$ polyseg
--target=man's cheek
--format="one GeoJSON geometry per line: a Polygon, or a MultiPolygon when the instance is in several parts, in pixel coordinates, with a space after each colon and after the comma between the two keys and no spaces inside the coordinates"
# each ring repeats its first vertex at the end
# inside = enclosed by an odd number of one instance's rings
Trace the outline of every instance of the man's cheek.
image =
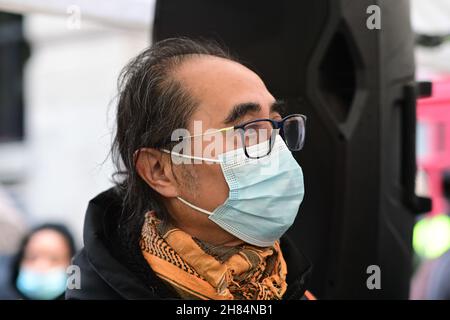
{"type": "Polygon", "coordinates": [[[212,201],[209,201],[212,205],[217,206],[224,203],[228,196],[229,190],[228,186],[221,170],[220,165],[204,165],[207,167],[202,170],[201,181],[203,188],[203,192],[202,196],[209,198],[212,201]]]}

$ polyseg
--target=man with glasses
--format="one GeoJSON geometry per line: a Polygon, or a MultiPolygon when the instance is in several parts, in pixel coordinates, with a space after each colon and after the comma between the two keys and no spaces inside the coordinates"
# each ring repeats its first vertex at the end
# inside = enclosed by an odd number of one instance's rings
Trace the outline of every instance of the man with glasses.
{"type": "Polygon", "coordinates": [[[116,186],[91,200],[86,215],[84,234],[85,246],[73,262],[81,268],[81,289],[68,291],[67,298],[141,298],[225,299],[298,299],[311,296],[305,291],[305,282],[310,269],[309,263],[284,234],[294,221],[304,196],[303,172],[291,153],[301,150],[304,144],[306,116],[299,114],[283,115],[284,104],[271,95],[258,75],[238,62],[217,45],[177,37],[157,43],[134,58],[123,70],[120,77],[117,116],[117,131],[112,150],[117,168],[116,186]]]}

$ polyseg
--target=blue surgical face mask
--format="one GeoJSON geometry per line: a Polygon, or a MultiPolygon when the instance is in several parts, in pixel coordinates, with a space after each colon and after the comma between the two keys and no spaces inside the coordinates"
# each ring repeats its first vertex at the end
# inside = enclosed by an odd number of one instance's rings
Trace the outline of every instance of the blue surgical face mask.
{"type": "Polygon", "coordinates": [[[42,272],[35,271],[28,268],[23,267],[20,269],[16,284],[18,290],[26,297],[33,300],[52,300],[58,297],[65,292],[66,289],[67,275],[64,268],[55,268],[48,271],[42,272]]]}
{"type": "MultiPolygon", "coordinates": [[[[303,172],[281,137],[277,134],[271,154],[259,159],[249,159],[244,153],[242,148],[225,153],[219,156],[219,160],[202,158],[203,160],[216,162],[220,163],[222,171],[229,188],[229,195],[226,201],[212,212],[208,211],[197,206],[180,197],[177,198],[188,206],[198,211],[209,215],[209,219],[213,221],[229,233],[246,242],[261,247],[270,246],[284,234],[293,223],[304,196],[303,172]]],[[[267,148],[267,142],[250,147],[262,149],[267,148]]]]}

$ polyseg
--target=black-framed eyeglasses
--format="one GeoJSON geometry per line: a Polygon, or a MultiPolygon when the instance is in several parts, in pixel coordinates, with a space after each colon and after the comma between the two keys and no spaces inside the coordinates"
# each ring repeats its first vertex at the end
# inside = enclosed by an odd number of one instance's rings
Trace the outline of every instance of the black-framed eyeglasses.
{"type": "Polygon", "coordinates": [[[273,147],[277,134],[280,134],[290,151],[298,151],[302,149],[305,141],[305,128],[307,117],[301,114],[291,114],[280,120],[276,120],[267,118],[261,119],[256,119],[233,126],[219,129],[202,134],[186,136],[180,137],[179,141],[189,138],[225,132],[232,130],[238,133],[240,137],[240,146],[235,147],[242,146],[247,157],[253,159],[257,159],[269,155],[273,147]]]}

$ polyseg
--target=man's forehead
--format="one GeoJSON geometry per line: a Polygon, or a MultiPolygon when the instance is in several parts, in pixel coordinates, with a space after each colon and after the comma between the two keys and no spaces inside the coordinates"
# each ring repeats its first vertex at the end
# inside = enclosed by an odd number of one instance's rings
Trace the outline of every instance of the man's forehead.
{"type": "Polygon", "coordinates": [[[239,63],[222,58],[204,55],[204,56],[194,57],[188,60],[180,66],[175,75],[181,81],[183,86],[188,89],[189,93],[200,102],[212,104],[229,105],[248,100],[256,100],[267,99],[270,94],[267,90],[263,82],[257,74],[239,63]]]}

